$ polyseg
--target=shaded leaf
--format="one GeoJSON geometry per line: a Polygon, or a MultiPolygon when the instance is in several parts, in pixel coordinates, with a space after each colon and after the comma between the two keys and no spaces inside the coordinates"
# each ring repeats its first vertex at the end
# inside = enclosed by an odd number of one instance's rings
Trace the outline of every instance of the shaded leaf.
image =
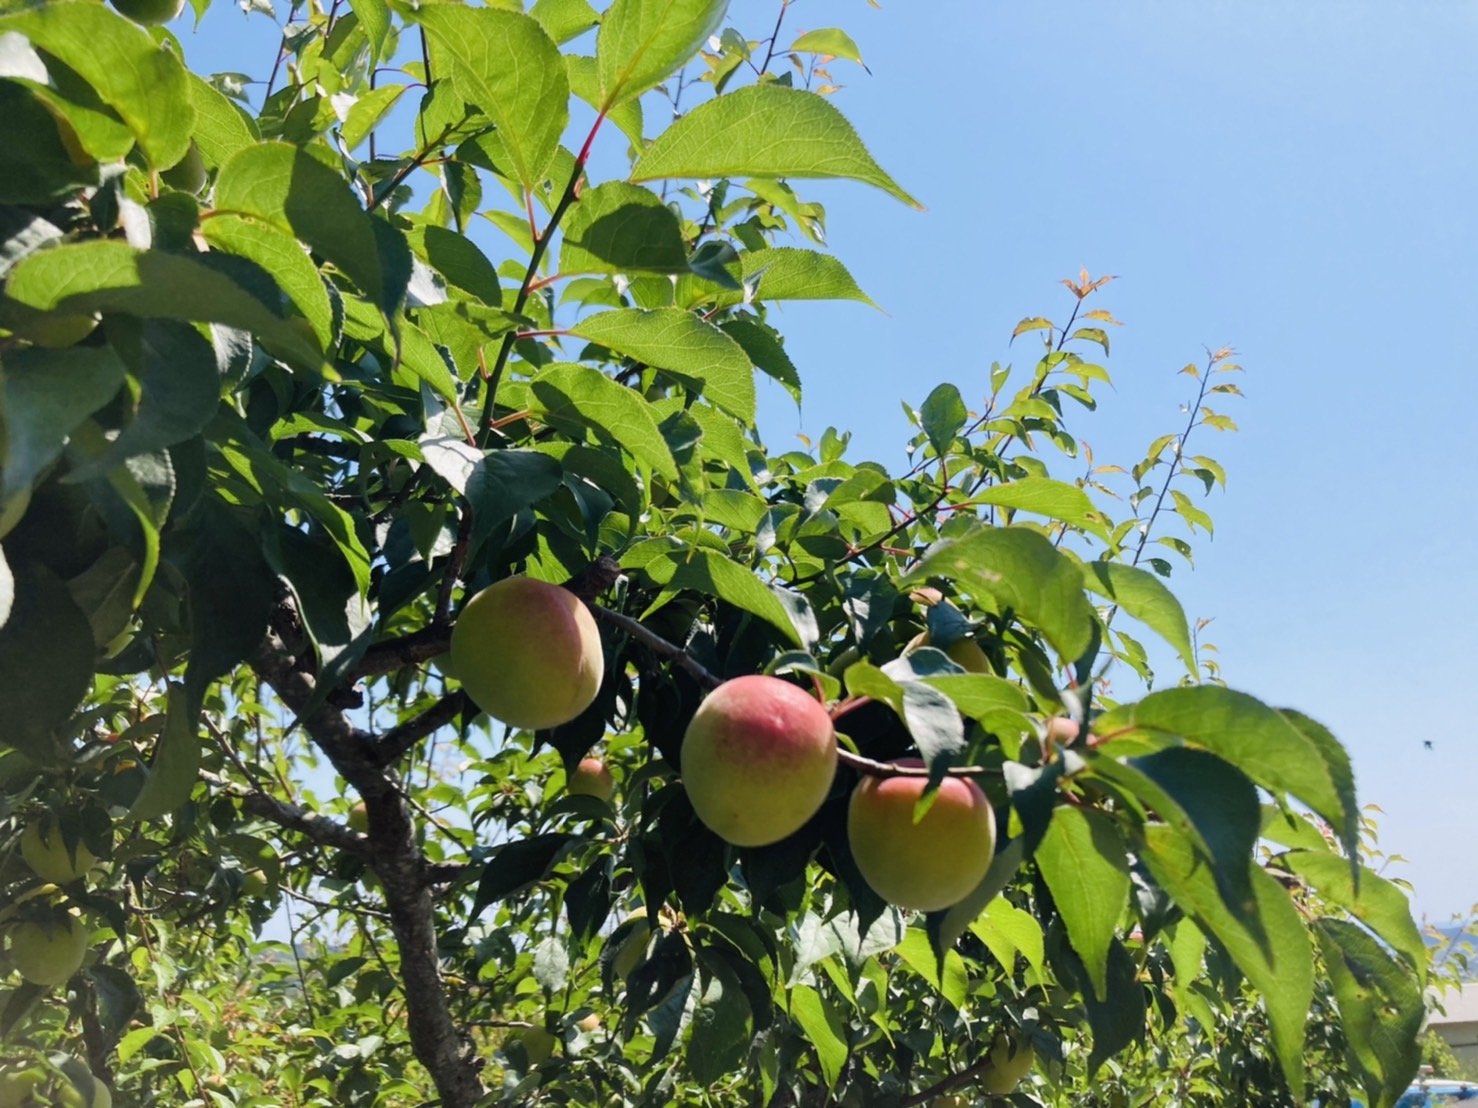
{"type": "Polygon", "coordinates": [[[550,422],[566,430],[589,428],[604,440],[622,447],[638,461],[669,479],[677,479],[677,467],[647,403],[639,394],[616,383],[595,369],[575,364],[549,366],[532,381],[530,389],[538,410],[550,422]]]}
{"type": "Polygon", "coordinates": [[[1093,561],[1083,565],[1085,586],[1091,591],[1112,601],[1130,617],[1139,621],[1160,635],[1175,648],[1188,671],[1194,675],[1197,671],[1194,648],[1184,610],[1175,595],[1167,589],[1156,575],[1119,562],[1093,561]]]}
{"type": "Polygon", "coordinates": [[[32,347],[8,353],[0,367],[0,395],[3,399],[4,429],[3,481],[0,485],[0,501],[5,501],[28,488],[47,466],[60,456],[72,431],[113,397],[125,380],[124,366],[111,347],[75,347],[59,350],[32,347]]]}
{"type": "Polygon", "coordinates": [[[728,6],[728,0],[615,0],[602,19],[595,50],[601,89],[600,109],[604,111],[654,88],[696,54],[700,46],[717,29],[728,6]]]}
{"type": "Polygon", "coordinates": [[[144,784],[128,813],[128,818],[140,821],[154,819],[174,811],[187,801],[198,777],[201,758],[201,742],[198,732],[198,704],[192,704],[183,684],[171,683],[168,689],[163,729],[160,733],[144,784]]]}
{"type": "Polygon", "coordinates": [[[565,275],[588,273],[606,274],[646,272],[681,273],[688,269],[687,248],[676,216],[652,191],[615,180],[584,191],[566,216],[558,271],[565,275]]]}

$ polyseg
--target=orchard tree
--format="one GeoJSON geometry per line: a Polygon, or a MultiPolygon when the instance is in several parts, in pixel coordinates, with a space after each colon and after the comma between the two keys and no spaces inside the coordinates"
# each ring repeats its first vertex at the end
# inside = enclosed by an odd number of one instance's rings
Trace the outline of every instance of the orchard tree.
{"type": "Polygon", "coordinates": [[[53,0],[0,13],[0,537],[0,973],[0,1104],[794,1105],[1291,1103],[1350,1091],[1389,1106],[1415,1070],[1426,956],[1400,891],[1361,862],[1359,813],[1348,754],[1314,719],[1227,688],[1165,581],[1212,522],[1197,499],[1225,481],[1202,447],[1238,390],[1228,350],[1187,367],[1185,418],[1130,468],[1096,463],[1071,420],[1095,409],[1115,319],[1098,301],[1105,278],[1069,280],[1060,318],[1027,317],[1011,337],[1041,356],[908,400],[913,432],[902,469],[848,458],[848,436],[831,429],[802,451],[767,448],[756,430],[757,374],[800,401],[800,375],[770,312],[785,300],[869,298],[824,244],[825,211],[802,191],[808,178],[844,178],[915,204],[834,106],[840,71],[862,59],[842,29],[796,30],[797,5],[729,13],[721,0],[422,2],[294,2],[264,86],[188,69],[169,2],[53,0]]]}

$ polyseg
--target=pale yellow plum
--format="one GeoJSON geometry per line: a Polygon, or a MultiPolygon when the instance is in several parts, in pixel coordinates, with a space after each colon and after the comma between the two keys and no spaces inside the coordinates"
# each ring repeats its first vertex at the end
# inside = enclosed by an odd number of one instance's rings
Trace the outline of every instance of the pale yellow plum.
{"type": "Polygon", "coordinates": [[[72,977],[81,966],[85,957],[89,935],[85,926],[76,918],[70,916],[46,921],[23,921],[9,930],[10,958],[22,977],[34,984],[49,988],[62,984],[72,977]]]}
{"type": "Polygon", "coordinates": [[[525,729],[547,729],[571,721],[594,701],[604,674],[604,661],[598,629],[586,606],[567,589],[522,576],[506,578],[484,589],[462,608],[451,637],[451,662],[468,695],[484,712],[508,724],[525,729]]]}
{"type": "Polygon", "coordinates": [[[614,793],[614,780],[609,770],[600,759],[592,757],[584,758],[569,775],[567,783],[567,791],[570,795],[581,796],[593,796],[605,801],[610,801],[614,793]]]}
{"type": "Polygon", "coordinates": [[[96,858],[80,841],[75,844],[75,854],[70,850],[59,825],[49,818],[31,822],[22,834],[20,848],[22,858],[42,880],[62,885],[78,880],[94,865],[96,858]]]}
{"type": "MultiPolygon", "coordinates": [[[[870,886],[884,899],[899,907],[930,911],[951,907],[975,889],[987,872],[994,854],[995,822],[991,804],[976,784],[966,778],[946,777],[922,820],[914,821],[915,806],[928,782],[924,776],[864,777],[853,792],[848,809],[848,837],[857,866],[870,886]]],[[[921,767],[922,762],[912,758],[896,764],[921,767]]]]}
{"type": "Polygon", "coordinates": [[[981,1076],[980,1082],[985,1089],[995,1095],[1004,1096],[1013,1092],[1031,1068],[1034,1060],[1034,1052],[1030,1042],[1016,1040],[1010,1035],[1003,1031],[996,1035],[989,1054],[990,1066],[981,1076]]]}
{"type": "Polygon", "coordinates": [[[837,744],[831,720],[822,704],[798,687],[775,677],[751,674],[723,683],[704,700],[686,731],[681,752],[681,770],[685,789],[700,820],[724,840],[739,846],[758,846],[777,842],[794,833],[816,813],[830,789],[837,763],[837,744]]]}

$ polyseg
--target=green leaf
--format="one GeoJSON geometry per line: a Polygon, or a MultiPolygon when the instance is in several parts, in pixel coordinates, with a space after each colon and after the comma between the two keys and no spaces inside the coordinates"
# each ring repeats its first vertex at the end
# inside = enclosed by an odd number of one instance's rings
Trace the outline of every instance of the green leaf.
{"type": "Polygon", "coordinates": [[[192,73],[189,76],[189,95],[197,113],[192,136],[207,168],[217,168],[237,152],[260,141],[260,135],[254,121],[235,104],[202,78],[192,73]]]}
{"type": "Polygon", "coordinates": [[[248,259],[268,273],[311,325],[320,346],[327,350],[332,340],[332,309],[328,295],[318,271],[293,235],[253,216],[223,213],[205,222],[201,229],[205,238],[216,248],[248,259]]]}
{"type": "Polygon", "coordinates": [[[597,39],[596,57],[601,89],[600,111],[604,112],[657,86],[696,54],[701,45],[718,29],[728,5],[727,0],[615,0],[603,17],[597,39]]]}
{"type": "Polygon", "coordinates": [[[503,844],[486,864],[468,917],[474,921],[488,905],[528,888],[547,874],[561,852],[575,837],[567,833],[559,832],[535,835],[503,844]]]}
{"type": "Polygon", "coordinates": [[[209,423],[220,402],[221,384],[214,347],[192,326],[172,320],[147,320],[139,331],[136,346],[129,342],[138,392],[132,420],[101,455],[76,468],[71,479],[82,480],[97,476],[130,456],[157,451],[194,436],[209,423]]]}
{"type": "Polygon", "coordinates": [[[1354,882],[1349,865],[1344,859],[1323,850],[1317,851],[1294,851],[1282,856],[1282,864],[1309,884],[1326,900],[1344,909],[1369,928],[1402,957],[1420,982],[1425,979],[1428,953],[1420,931],[1412,917],[1410,903],[1406,895],[1399,887],[1365,866],[1360,866],[1358,887],[1354,882]]]}
{"type": "Polygon", "coordinates": [[[104,5],[84,0],[56,0],[0,16],[0,32],[19,31],[34,44],[75,70],[130,128],[155,169],[174,167],[187,153],[194,121],[186,69],[174,52],[157,43],[146,30],[104,5]]]}
{"type": "MultiPolygon", "coordinates": [[[[937,955],[951,949],[966,930],[974,930],[982,911],[988,914],[1007,901],[997,899],[999,894],[1016,875],[1025,854],[1025,841],[1019,836],[999,846],[987,872],[980,885],[963,899],[943,912],[930,914],[928,929],[937,955]]],[[[1040,969],[1042,942],[1041,929],[1033,922],[1037,939],[1034,964],[1040,969]]]]}
{"type": "Polygon", "coordinates": [[[553,458],[534,450],[504,449],[484,452],[460,439],[444,436],[428,436],[420,439],[419,444],[428,464],[455,489],[466,496],[474,512],[473,545],[489,536],[496,527],[555,492],[561,486],[563,474],[560,464],[553,458]]]}
{"type": "Polygon", "coordinates": [[[14,599],[9,617],[0,629],[0,672],[8,676],[0,684],[0,718],[5,721],[0,740],[44,764],[53,761],[58,747],[50,732],[67,718],[92,685],[94,646],[91,627],[85,614],[75,605],[65,584],[44,567],[25,563],[14,566],[14,599]]]}
{"type": "Polygon", "coordinates": [[[1017,527],[981,528],[960,539],[936,544],[904,582],[921,582],[932,576],[949,578],[968,591],[988,595],[1041,631],[1065,659],[1077,659],[1090,644],[1095,615],[1083,592],[1081,573],[1074,562],[1056,550],[1050,541],[1037,532],[1017,527]]]}
{"type": "Polygon", "coordinates": [[[635,164],[630,179],[635,182],[675,178],[708,178],[738,176],[806,178],[850,178],[879,187],[909,205],[921,208],[872,158],[845,117],[822,96],[773,84],[752,86],[709,100],[681,118],[650,144],[635,164]]]}
{"type": "Polygon", "coordinates": [[[716,551],[698,548],[682,548],[659,555],[642,566],[643,571],[667,591],[690,589],[724,601],[759,618],[778,630],[794,645],[804,649],[808,645],[807,620],[809,609],[795,615],[774,589],[768,587],[745,566],[716,551]]]}
{"type": "Polygon", "coordinates": [[[722,958],[700,948],[706,980],[692,1012],[691,1031],[686,1052],[687,1063],[694,1079],[703,1084],[720,1082],[741,1067],[751,1042],[751,1007],[739,977],[722,958]]]}
{"type": "Polygon", "coordinates": [[[498,307],[501,303],[501,291],[495,267],[482,251],[467,237],[447,229],[433,225],[411,230],[408,236],[411,246],[453,288],[491,307],[498,307]]]}
{"type": "Polygon", "coordinates": [[[1356,796],[1353,770],[1348,752],[1325,727],[1302,713],[1286,708],[1279,713],[1314,746],[1323,760],[1343,806],[1345,818],[1343,823],[1332,823],[1350,860],[1353,875],[1360,853],[1360,815],[1356,796]]]}
{"type": "Polygon", "coordinates": [[[146,780],[128,813],[128,818],[137,821],[154,819],[174,811],[188,800],[199,774],[202,746],[198,731],[198,704],[192,704],[183,684],[171,683],[168,689],[164,726],[159,736],[146,780]]]}
{"type": "Polygon", "coordinates": [[[719,328],[740,344],[754,366],[781,384],[799,406],[801,400],[801,383],[798,371],[785,351],[779,335],[774,329],[750,317],[742,317],[721,323],[719,328]]]}
{"type": "Polygon", "coordinates": [[[838,28],[823,28],[804,33],[794,40],[789,48],[791,53],[807,53],[834,57],[852,61],[866,68],[858,47],[851,37],[838,28]]]}
{"type": "Polygon", "coordinates": [[[1040,515],[1065,522],[1107,542],[1109,534],[1105,518],[1081,488],[1043,476],[1027,476],[1009,482],[992,486],[973,495],[972,499],[979,503],[990,504],[1040,515]]]}
{"type": "Polygon", "coordinates": [[[358,97],[345,115],[340,135],[345,149],[352,151],[367,139],[406,91],[409,86],[397,84],[391,84],[368,90],[358,97]]]}
{"type": "Polygon", "coordinates": [[[98,168],[84,155],[79,165],[63,136],[66,125],[61,123],[25,88],[14,82],[0,80],[0,114],[6,121],[6,141],[0,145],[0,202],[41,205],[60,199],[80,188],[97,185],[98,168]]]}
{"type": "Polygon", "coordinates": [[[986,674],[941,674],[923,678],[924,682],[946,694],[964,716],[979,720],[1001,710],[1024,713],[1030,709],[1030,701],[1021,687],[1005,679],[986,674]]]}
{"type": "Polygon", "coordinates": [[[1132,618],[1139,621],[1160,635],[1175,648],[1190,674],[1197,673],[1194,649],[1186,616],[1178,600],[1156,575],[1119,562],[1093,561],[1084,564],[1084,583],[1089,590],[1110,600],[1132,618]]]}
{"type": "Polygon", "coordinates": [[[1097,998],[1108,1000],[1108,958],[1118,922],[1126,904],[1130,885],[1125,843],[1115,823],[1106,815],[1066,804],[1058,807],[1033,855],[1067,927],[1070,942],[1083,961],[1097,998]]]}
{"type": "Polygon", "coordinates": [[[546,368],[531,383],[530,390],[537,409],[547,421],[569,432],[573,429],[578,437],[580,429],[589,428],[601,438],[622,447],[638,461],[670,480],[677,479],[677,466],[650,410],[650,405],[637,393],[616,383],[593,368],[572,364],[558,364],[546,368]]]}
{"type": "Polygon", "coordinates": [[[1104,755],[1090,760],[1087,772],[1119,787],[1192,842],[1209,866],[1228,910],[1241,917],[1252,911],[1252,891],[1248,879],[1249,865],[1261,824],[1261,812],[1255,788],[1245,774],[1205,751],[1174,746],[1153,754],[1118,762],[1104,755]]]}
{"type": "Polygon", "coordinates": [[[449,75],[460,94],[493,121],[514,175],[525,190],[532,191],[543,182],[568,119],[569,81],[560,51],[538,21],[519,12],[447,4],[424,7],[414,16],[433,38],[433,62],[439,74],[449,75]]]}
{"type": "Polygon", "coordinates": [[[383,58],[385,45],[391,29],[391,24],[389,8],[385,0],[349,0],[349,6],[359,20],[371,47],[370,62],[374,62],[383,58]]]}
{"type": "Polygon", "coordinates": [[[677,217],[652,191],[615,180],[585,191],[566,216],[558,271],[567,276],[577,274],[682,273],[688,269],[687,251],[677,217]]]}
{"type": "Polygon", "coordinates": [[[1084,1004],[1094,1044],[1088,1062],[1089,1074],[1094,1073],[1102,1062],[1144,1037],[1147,1007],[1145,993],[1138,977],[1138,966],[1124,946],[1115,939],[1111,941],[1108,954],[1107,995],[1103,1000],[1091,993],[1084,996],[1084,1004]]]}
{"type": "Polygon", "coordinates": [[[823,1078],[829,1088],[834,1087],[846,1063],[848,1052],[845,1026],[839,1014],[816,990],[806,985],[796,985],[788,990],[789,1010],[792,1017],[815,1048],[823,1078]]]}
{"type": "Polygon", "coordinates": [[[754,420],[756,402],[752,366],[740,345],[723,331],[686,310],[674,309],[620,309],[598,313],[579,322],[570,332],[694,384],[710,402],[749,424],[754,420]]]}
{"type": "Polygon", "coordinates": [[[540,23],[553,41],[560,46],[600,23],[600,16],[586,0],[537,0],[529,10],[529,15],[540,23]]]}
{"type": "Polygon", "coordinates": [[[959,712],[948,696],[922,681],[903,681],[902,686],[902,718],[923,759],[931,768],[937,765],[947,766],[965,745],[964,725],[959,712]]]}
{"type": "Polygon", "coordinates": [[[276,295],[271,279],[253,263],[224,254],[186,255],[137,250],[117,240],[95,240],[66,244],[30,255],[13,269],[5,293],[12,299],[31,308],[72,312],[113,311],[144,317],[220,323],[256,334],[298,365],[317,368],[323,363],[320,350],[284,318],[270,297],[276,295]]]}
{"type": "Polygon", "coordinates": [[[930,983],[943,998],[958,1009],[964,1008],[969,989],[969,976],[962,957],[954,950],[947,950],[942,959],[937,956],[932,942],[924,929],[912,926],[896,948],[896,953],[913,970],[930,983]]]}
{"type": "Polygon", "coordinates": [[[984,942],[992,954],[1008,973],[1015,972],[1015,956],[1019,953],[1039,975],[1042,971],[1045,953],[1045,942],[1041,925],[1031,913],[1017,907],[1004,897],[996,897],[989,902],[984,911],[970,926],[971,933],[984,942]]]}
{"type": "Polygon", "coordinates": [[[1347,817],[1346,802],[1320,747],[1286,717],[1247,694],[1215,686],[1167,689],[1106,713],[1094,725],[1099,734],[1108,738],[1139,731],[1163,739],[1175,737],[1211,752],[1245,772],[1252,780],[1270,790],[1287,793],[1303,801],[1336,827],[1344,827],[1347,817]]]}
{"type": "Polygon", "coordinates": [[[1322,918],[1313,925],[1334,992],[1351,1064],[1359,1074],[1373,1108],[1393,1108],[1417,1073],[1422,1054],[1419,1035],[1425,1014],[1421,991],[1408,969],[1393,962],[1375,939],[1353,923],[1322,918]]]}
{"type": "Polygon", "coordinates": [[[968,412],[957,387],[949,383],[944,383],[932,390],[921,406],[919,412],[921,425],[936,453],[943,455],[968,418],[968,412]]]}
{"type": "Polygon", "coordinates": [[[6,501],[30,486],[50,463],[59,457],[72,431],[113,397],[125,380],[124,366],[111,347],[75,347],[59,350],[32,347],[8,353],[0,364],[0,397],[3,401],[4,427],[3,481],[0,485],[0,501],[6,501]]]}
{"type": "Polygon", "coordinates": [[[1143,857],[1156,880],[1181,907],[1222,944],[1249,982],[1262,994],[1269,1017],[1275,1050],[1291,1088],[1303,1089],[1303,1052],[1305,1026],[1314,992],[1314,962],[1309,937],[1290,898],[1279,883],[1259,867],[1251,866],[1256,926],[1250,926],[1227,911],[1211,873],[1188,838],[1172,827],[1155,825],[1144,828],[1146,847],[1143,857]]]}
{"type": "Polygon", "coordinates": [[[399,246],[405,257],[382,266],[380,235],[341,174],[306,152],[281,141],[257,144],[236,153],[220,169],[214,196],[216,210],[253,216],[293,235],[334,264],[357,285],[364,295],[389,313],[403,301],[409,270],[409,253],[402,239],[399,246]]]}

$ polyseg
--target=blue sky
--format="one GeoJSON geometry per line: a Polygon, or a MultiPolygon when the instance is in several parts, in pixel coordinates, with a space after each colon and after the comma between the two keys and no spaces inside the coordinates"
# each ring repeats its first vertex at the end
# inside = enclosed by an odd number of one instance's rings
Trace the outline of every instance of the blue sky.
{"type": "MultiPolygon", "coordinates": [[[[1470,326],[1478,322],[1468,276],[1477,239],[1478,121],[1471,108],[1478,79],[1478,6],[1448,2],[1396,5],[1350,0],[1118,3],[894,0],[879,10],[857,0],[796,0],[785,17],[787,31],[842,25],[857,41],[873,75],[839,62],[837,100],[885,167],[928,206],[921,214],[861,185],[805,181],[799,191],[828,205],[829,245],[886,313],[851,304],[791,304],[779,318],[808,393],[800,416],[779,389],[763,389],[762,424],[773,447],[832,425],[854,431],[852,456],[898,464],[908,431],[898,405],[949,379],[974,403],[984,395],[991,360],[1030,363],[1032,344],[1007,345],[1012,326],[1024,315],[1064,316],[1070,303],[1057,281],[1083,268],[1120,277],[1100,298],[1127,325],[1113,334],[1115,388],[1076,429],[1103,462],[1134,463],[1152,437],[1179,428],[1187,379],[1175,371],[1222,343],[1239,350],[1247,399],[1225,406],[1243,430],[1193,442],[1228,467],[1229,489],[1210,498],[1217,537],[1197,540],[1197,571],[1177,571],[1172,582],[1192,616],[1207,616],[1227,681],[1274,704],[1295,706],[1328,724],[1353,751],[1362,801],[1381,805],[1381,846],[1406,858],[1386,871],[1414,882],[1416,908],[1439,920],[1478,903],[1478,858],[1469,824],[1478,740],[1470,723],[1478,648],[1478,539],[1467,465],[1470,326]]],[[[179,32],[196,67],[265,73],[276,41],[268,22],[219,4],[198,33],[179,32]]],[[[776,7],[770,0],[736,0],[731,8],[756,38],[768,33],[776,7]]]]}

